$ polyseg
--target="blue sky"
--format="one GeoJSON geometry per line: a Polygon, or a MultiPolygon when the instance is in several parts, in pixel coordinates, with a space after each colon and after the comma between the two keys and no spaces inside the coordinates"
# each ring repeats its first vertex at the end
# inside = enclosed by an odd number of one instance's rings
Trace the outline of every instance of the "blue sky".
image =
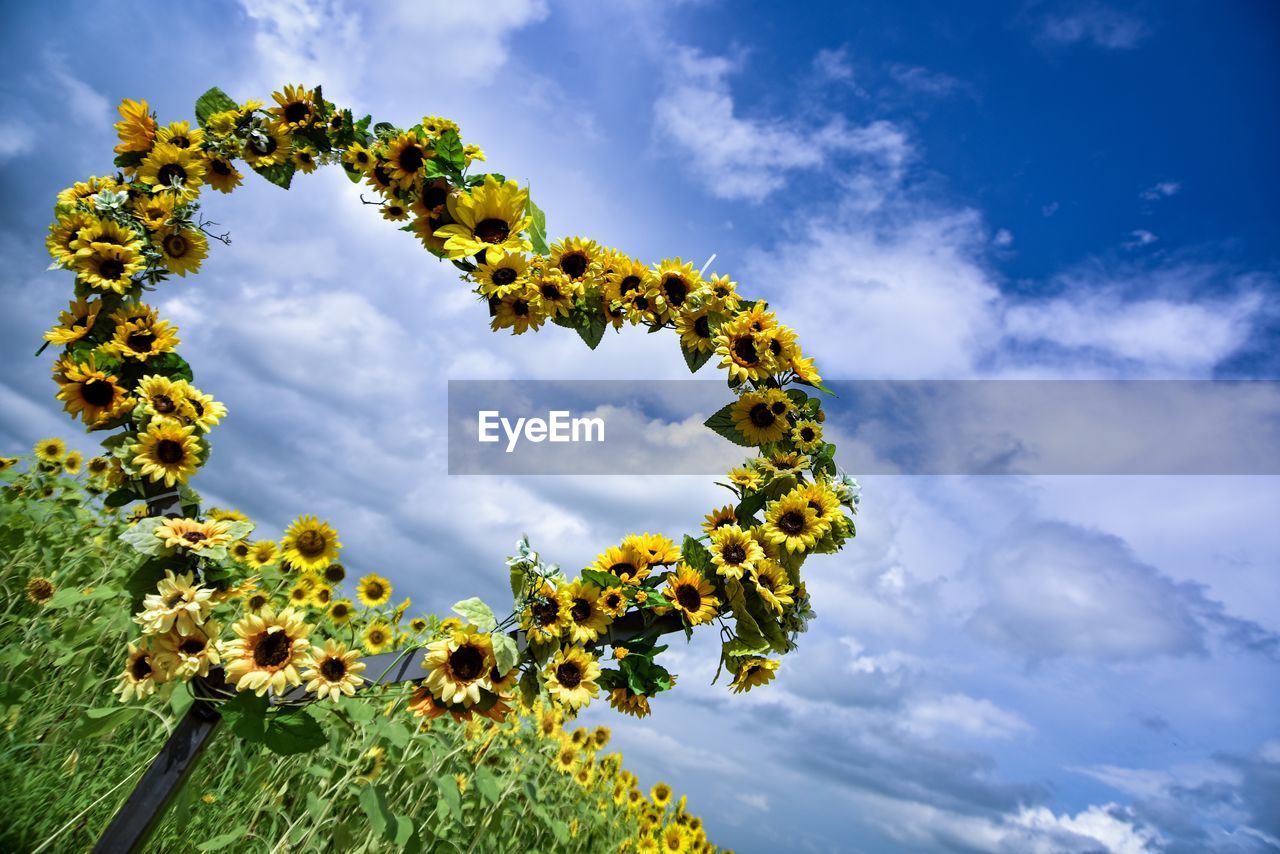
{"type": "MultiPolygon", "coordinates": [[[[588,234],[645,258],[706,258],[776,306],[832,378],[1276,377],[1279,16],[1269,3],[886,4],[560,3],[520,0],[470,5],[246,0],[181,7],[148,3],[80,4],[74,17],[32,4],[6,9],[6,71],[0,86],[0,353],[11,367],[0,387],[0,454],[73,429],[53,401],[47,361],[30,355],[71,289],[63,274],[47,272],[41,236],[57,189],[109,167],[114,103],[146,97],[165,120],[189,117],[193,100],[210,85],[260,99],[285,82],[323,83],[327,97],[404,125],[427,113],[452,116],[500,170],[530,184],[554,235],[588,234]]],[[[770,689],[736,699],[711,682],[713,644],[672,650],[681,684],[641,723],[596,710],[647,784],[662,777],[688,793],[714,839],[741,850],[1250,851],[1280,848],[1280,767],[1276,478],[867,477],[858,541],[809,573],[819,619],[770,689]]],[[[680,354],[662,336],[612,335],[590,359],[576,337],[557,329],[515,340],[489,334],[485,317],[445,267],[363,207],[341,174],[316,174],[286,194],[257,180],[206,210],[234,234],[197,277],[166,286],[157,303],[179,326],[199,383],[232,409],[197,485],[212,500],[252,512],[269,536],[304,511],[332,520],[356,571],[381,571],[428,610],[473,594],[502,602],[505,554],[522,530],[562,565],[581,566],[632,528],[680,535],[722,500],[707,478],[449,478],[445,473],[445,379],[687,378],[680,354]]]]}

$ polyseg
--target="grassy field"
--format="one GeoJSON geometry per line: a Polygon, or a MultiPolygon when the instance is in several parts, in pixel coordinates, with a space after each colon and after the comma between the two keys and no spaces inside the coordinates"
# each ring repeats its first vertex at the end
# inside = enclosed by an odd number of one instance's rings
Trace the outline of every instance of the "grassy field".
{"type": "MultiPolygon", "coordinates": [[[[287,758],[236,738],[224,725],[154,836],[149,848],[166,851],[302,851],[306,850],[500,852],[647,850],[712,850],[699,821],[664,787],[643,794],[617,754],[605,754],[609,731],[579,729],[538,705],[497,724],[480,718],[462,725],[446,717],[425,723],[403,712],[410,688],[381,689],[374,700],[314,705],[328,735],[327,746],[287,758]]],[[[101,507],[89,476],[68,471],[67,461],[14,461],[0,475],[0,723],[0,789],[6,794],[5,817],[0,823],[0,851],[66,851],[89,849],[192,699],[185,686],[125,705],[111,692],[125,661],[127,641],[136,636],[126,584],[140,557],[117,540],[129,521],[101,507]]]]}

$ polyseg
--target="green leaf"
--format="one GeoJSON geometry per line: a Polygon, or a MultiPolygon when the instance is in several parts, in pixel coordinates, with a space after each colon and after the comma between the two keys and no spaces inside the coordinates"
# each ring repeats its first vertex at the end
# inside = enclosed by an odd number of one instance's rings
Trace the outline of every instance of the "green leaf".
{"type": "Polygon", "coordinates": [[[121,169],[138,167],[145,157],[146,152],[134,151],[129,151],[117,155],[113,161],[114,165],[121,169]]]}
{"type": "Polygon", "coordinates": [[[456,603],[451,607],[454,612],[472,624],[481,631],[488,632],[496,628],[497,622],[492,609],[476,596],[456,603]]]}
{"type": "MultiPolygon", "coordinates": [[[[726,596],[736,622],[735,630],[736,634],[735,640],[726,645],[726,649],[735,645],[747,653],[765,652],[770,646],[760,627],[752,616],[746,604],[744,587],[738,579],[726,578],[725,583],[726,596]]],[[[741,651],[729,654],[743,654],[741,651]]]]}
{"type": "Polygon", "coordinates": [[[447,130],[431,144],[436,157],[440,158],[458,170],[462,170],[465,166],[465,158],[461,141],[457,133],[452,130],[447,130]]]}
{"type": "Polygon", "coordinates": [[[75,604],[81,601],[85,598],[77,588],[64,588],[56,591],[52,598],[47,601],[44,606],[47,609],[61,609],[75,604]]]}
{"type": "Polygon", "coordinates": [[[549,247],[547,243],[547,231],[545,214],[530,198],[527,204],[526,211],[531,218],[531,224],[528,232],[533,249],[536,254],[545,256],[549,254],[549,247]]]}
{"type": "Polygon", "coordinates": [[[820,381],[816,382],[810,382],[797,378],[796,382],[816,389],[831,396],[837,396],[835,392],[820,381]]]}
{"type": "Polygon", "coordinates": [[[714,351],[699,351],[691,350],[682,346],[682,353],[690,371],[695,373],[708,362],[714,354],[714,351]]]}
{"type": "Polygon", "coordinates": [[[311,751],[324,746],[328,741],[327,736],[319,722],[307,710],[299,709],[294,711],[278,712],[270,717],[266,728],[264,742],[271,751],[279,755],[288,756],[311,751]]]}
{"type": "Polygon", "coordinates": [[[204,852],[212,852],[222,850],[239,841],[245,836],[246,828],[242,826],[233,830],[211,838],[197,845],[197,850],[204,852]]]}
{"type": "Polygon", "coordinates": [[[358,800],[368,819],[371,827],[377,835],[384,835],[392,817],[387,805],[385,797],[379,786],[370,784],[363,787],[360,792],[358,800]]]}
{"type": "Polygon", "coordinates": [[[462,819],[461,798],[455,777],[451,774],[445,773],[437,777],[436,784],[442,800],[445,804],[449,812],[454,818],[462,819]]]}
{"type": "Polygon", "coordinates": [[[270,182],[284,189],[289,189],[295,169],[294,163],[290,161],[285,163],[277,164],[267,167],[255,168],[256,172],[270,182]]]}
{"type": "Polygon", "coordinates": [[[703,423],[718,434],[736,444],[748,447],[754,446],[739,432],[734,423],[731,413],[734,402],[724,406],[703,423]]]}
{"type": "Polygon", "coordinates": [[[124,506],[135,501],[140,500],[141,496],[137,495],[130,486],[126,485],[108,494],[104,500],[105,506],[117,508],[124,506]]]}
{"type": "Polygon", "coordinates": [[[601,341],[608,324],[602,313],[592,312],[588,317],[588,325],[575,325],[574,329],[591,350],[596,349],[601,341]]]}
{"type": "Polygon", "coordinates": [[[762,489],[747,495],[735,508],[735,516],[742,525],[752,524],[747,520],[752,520],[756,513],[760,511],[770,499],[768,493],[762,489]]]}
{"type": "Polygon", "coordinates": [[[185,380],[192,383],[194,379],[192,369],[185,359],[175,352],[170,351],[147,360],[147,373],[156,373],[175,380],[185,380]]]}
{"type": "Polygon", "coordinates": [[[87,709],[84,716],[77,724],[71,734],[73,739],[84,739],[110,732],[140,711],[137,706],[122,706],[87,709]]]}
{"type": "Polygon", "coordinates": [[[130,604],[129,613],[134,613],[139,610],[146,595],[156,592],[158,583],[165,576],[165,569],[172,569],[175,573],[184,571],[184,566],[180,559],[169,557],[158,557],[143,562],[126,580],[125,587],[130,596],[130,604]]]}
{"type": "Polygon", "coordinates": [[[497,672],[500,676],[504,676],[514,668],[518,661],[518,648],[515,640],[509,635],[504,632],[492,632],[491,637],[497,672]]]}
{"type": "Polygon", "coordinates": [[[494,774],[486,767],[481,766],[476,769],[474,777],[475,786],[485,800],[492,804],[497,804],[501,796],[501,786],[494,774]]]}
{"type": "Polygon", "coordinates": [[[212,87],[198,98],[195,104],[195,113],[198,124],[202,127],[206,126],[209,118],[216,113],[238,109],[239,105],[218,87],[212,87]]]}
{"type": "Polygon", "coordinates": [[[603,589],[619,586],[621,582],[617,577],[610,573],[598,570],[584,569],[581,573],[581,577],[585,580],[603,589]]]}
{"type": "Polygon", "coordinates": [[[155,535],[157,528],[166,522],[165,518],[155,517],[141,520],[132,526],[120,536],[120,540],[134,548],[138,553],[151,556],[155,556],[165,553],[166,549],[162,540],[155,535]]]}
{"type": "Polygon", "coordinates": [[[712,578],[715,574],[710,551],[696,539],[689,535],[685,535],[681,551],[684,562],[707,578],[712,578]]]}
{"type": "Polygon", "coordinates": [[[228,724],[234,734],[247,742],[256,743],[264,741],[267,723],[266,719],[269,703],[265,696],[257,696],[251,692],[240,692],[219,706],[219,713],[228,724]]]}

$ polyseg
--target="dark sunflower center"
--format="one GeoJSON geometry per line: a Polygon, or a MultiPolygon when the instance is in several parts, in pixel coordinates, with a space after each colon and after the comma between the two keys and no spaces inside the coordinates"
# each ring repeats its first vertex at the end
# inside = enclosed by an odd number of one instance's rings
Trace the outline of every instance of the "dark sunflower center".
{"type": "Polygon", "coordinates": [[[625,562],[619,562],[610,566],[608,571],[612,574],[621,578],[628,577],[635,574],[636,568],[633,563],[625,562]]]}
{"type": "Polygon", "coordinates": [[[481,221],[475,227],[475,236],[482,242],[493,244],[500,244],[508,238],[510,231],[508,223],[500,219],[491,217],[481,221]]]}
{"type": "Polygon", "coordinates": [[[187,148],[191,147],[190,139],[186,136],[174,136],[169,139],[170,143],[180,148],[187,148]]]}
{"type": "Polygon", "coordinates": [[[532,614],[539,626],[546,626],[554,624],[557,620],[559,616],[559,609],[557,603],[550,599],[540,601],[533,606],[531,610],[532,614]]]}
{"type": "Polygon", "coordinates": [[[731,543],[722,549],[721,555],[724,561],[731,565],[736,565],[742,563],[746,558],[746,550],[744,546],[739,543],[731,543]]]}
{"type": "Polygon", "coordinates": [[[706,314],[695,319],[693,327],[694,332],[698,337],[707,339],[711,338],[710,321],[706,314]]]}
{"type": "Polygon", "coordinates": [[[185,169],[181,165],[174,163],[164,164],[158,171],[157,176],[158,182],[163,186],[170,186],[176,183],[179,185],[185,185],[187,180],[187,174],[185,169]]]}
{"type": "Polygon", "coordinates": [[[503,267],[495,271],[492,277],[493,282],[497,285],[502,286],[508,285],[515,281],[518,275],[515,269],[507,267],[503,267]]]}
{"type": "Polygon", "coordinates": [[[517,299],[512,304],[512,310],[513,314],[523,317],[530,314],[529,306],[528,302],[522,299],[517,299]]]}
{"type": "Polygon", "coordinates": [[[166,236],[163,241],[163,246],[167,255],[174,258],[179,258],[185,255],[189,251],[190,245],[186,237],[180,234],[175,233],[166,236]]]}
{"type": "Polygon", "coordinates": [[[304,121],[310,116],[311,110],[310,104],[304,101],[295,101],[286,105],[283,110],[283,116],[286,121],[290,123],[299,123],[304,121]]]}
{"type": "Polygon", "coordinates": [[[626,294],[637,289],[641,281],[640,277],[633,275],[629,275],[622,279],[619,286],[621,294],[626,294]]]}
{"type": "Polygon", "coordinates": [[[182,462],[185,457],[185,452],[184,447],[180,442],[168,439],[162,439],[155,445],[155,456],[162,463],[168,465],[173,465],[182,462]]]}
{"type": "Polygon", "coordinates": [[[114,398],[114,388],[111,383],[102,380],[94,379],[82,385],[82,397],[89,404],[96,407],[104,407],[111,403],[114,398]]]}
{"type": "Polygon", "coordinates": [[[179,644],[179,650],[186,655],[197,655],[203,652],[206,647],[206,643],[203,639],[193,636],[185,639],[179,644]]]}
{"type": "Polygon", "coordinates": [[[552,301],[558,300],[562,298],[562,294],[558,287],[550,283],[543,283],[540,288],[540,292],[543,298],[552,301]]]}
{"type": "Polygon", "coordinates": [[[164,414],[170,413],[176,410],[176,404],[170,396],[164,394],[160,394],[153,397],[151,401],[153,408],[157,413],[164,414]]]}
{"type": "Polygon", "coordinates": [[[696,612],[700,609],[702,602],[702,597],[696,586],[685,584],[677,587],[675,593],[676,599],[684,610],[688,612],[696,612]]]}
{"type": "Polygon", "coordinates": [[[409,145],[400,152],[399,161],[400,168],[405,172],[411,175],[416,173],[422,166],[425,161],[425,152],[419,147],[415,145],[409,145]]]}
{"type": "Polygon", "coordinates": [[[622,598],[620,594],[616,593],[610,593],[605,597],[604,602],[606,607],[612,609],[618,609],[622,604],[622,598]]]}
{"type": "Polygon", "coordinates": [[[782,344],[776,339],[769,340],[769,349],[771,354],[776,357],[782,353],[782,344]]]}
{"type": "Polygon", "coordinates": [[[823,507],[818,503],[814,501],[809,501],[808,506],[814,510],[817,518],[822,518],[824,514],[823,507]]]}
{"type": "Polygon", "coordinates": [[[757,403],[750,408],[749,413],[749,418],[752,424],[759,428],[766,428],[772,426],[775,422],[775,417],[769,406],[764,403],[757,403]]]}
{"type": "Polygon", "coordinates": [[[576,688],[582,681],[582,672],[579,666],[573,662],[564,662],[557,667],[556,672],[557,679],[563,687],[570,689],[576,688]]]}
{"type": "Polygon", "coordinates": [[[220,159],[215,159],[210,161],[210,170],[221,176],[230,176],[233,170],[229,163],[220,159]]]}
{"type": "Polygon", "coordinates": [[[297,538],[297,545],[298,551],[306,557],[314,557],[320,555],[325,551],[327,543],[326,539],[323,534],[312,530],[306,530],[297,538]]]}
{"type": "Polygon", "coordinates": [[[192,544],[200,543],[206,539],[206,535],[199,531],[189,531],[183,535],[183,539],[192,544]]]}
{"type": "Polygon", "coordinates": [[[775,581],[771,576],[766,574],[758,578],[758,585],[771,592],[776,589],[776,585],[775,581]]]}
{"type": "Polygon", "coordinates": [[[125,265],[120,260],[113,258],[109,258],[102,261],[99,265],[99,274],[102,279],[114,280],[119,278],[124,274],[125,265]]]}
{"type": "Polygon", "coordinates": [[[321,675],[328,681],[338,681],[344,678],[347,673],[347,667],[344,661],[340,658],[330,656],[321,663],[319,670],[321,675]]]}
{"type": "Polygon", "coordinates": [[[336,619],[343,619],[348,615],[349,611],[348,607],[344,604],[338,604],[333,606],[330,612],[332,617],[336,619]]]}
{"type": "Polygon", "coordinates": [[[799,511],[792,510],[782,514],[779,518],[776,526],[785,533],[789,535],[794,535],[799,533],[805,529],[805,516],[799,511]]]}
{"type": "Polygon", "coordinates": [[[738,338],[733,344],[733,348],[734,354],[740,362],[750,365],[755,364],[758,360],[758,354],[754,339],[749,336],[738,338]]]}
{"type": "Polygon", "coordinates": [[[377,582],[372,582],[367,585],[366,590],[366,597],[375,601],[381,599],[384,594],[384,586],[377,582]]]}
{"type": "Polygon", "coordinates": [[[291,647],[291,639],[284,630],[265,633],[255,646],[253,656],[255,664],[259,667],[277,667],[288,659],[291,647]]]}
{"type": "Polygon", "coordinates": [[[561,268],[571,279],[580,279],[585,273],[588,266],[588,260],[584,254],[578,253],[573,253],[563,257],[561,261],[561,268]]]}
{"type": "Polygon", "coordinates": [[[589,619],[592,613],[592,605],[585,599],[579,598],[574,600],[570,610],[571,617],[576,623],[581,623],[589,619]]]}
{"type": "Polygon", "coordinates": [[[380,164],[373,169],[373,174],[378,184],[382,186],[387,186],[391,185],[392,181],[391,177],[380,164]]]}
{"type": "Polygon", "coordinates": [[[813,429],[809,427],[805,427],[800,430],[801,439],[805,442],[811,442],[815,439],[816,435],[813,429]]]}
{"type": "Polygon", "coordinates": [[[375,646],[380,646],[386,641],[386,635],[384,631],[380,629],[371,629],[367,635],[370,645],[375,646]]]}
{"type": "Polygon", "coordinates": [[[480,650],[471,644],[464,644],[450,654],[449,660],[450,668],[456,678],[460,681],[473,681],[481,676],[484,671],[484,657],[480,650]]]}
{"type": "Polygon", "coordinates": [[[423,206],[429,210],[432,210],[442,205],[447,201],[448,193],[447,189],[439,186],[433,183],[423,187],[421,197],[423,206]]]}
{"type": "Polygon", "coordinates": [[[133,663],[130,669],[133,679],[140,681],[145,679],[151,675],[153,669],[146,656],[139,656],[133,663]]]}
{"type": "Polygon", "coordinates": [[[786,413],[788,407],[784,401],[779,400],[773,402],[770,407],[771,410],[774,415],[780,417],[786,413]]]}
{"type": "Polygon", "coordinates": [[[151,331],[144,330],[134,332],[127,336],[126,343],[132,351],[141,353],[145,353],[150,351],[155,341],[155,336],[151,331]]]}
{"type": "Polygon", "coordinates": [[[643,296],[638,296],[633,300],[633,304],[638,310],[643,311],[649,309],[649,301],[647,297],[643,296]]]}
{"type": "Polygon", "coordinates": [[[671,276],[664,280],[663,287],[669,303],[673,306],[677,308],[683,304],[686,298],[688,291],[688,285],[682,277],[676,276],[671,276]]]}

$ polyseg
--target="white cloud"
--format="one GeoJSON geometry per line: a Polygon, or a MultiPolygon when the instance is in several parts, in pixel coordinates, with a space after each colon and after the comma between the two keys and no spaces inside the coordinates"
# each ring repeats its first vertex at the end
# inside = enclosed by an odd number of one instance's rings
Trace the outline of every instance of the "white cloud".
{"type": "Polygon", "coordinates": [[[1006,739],[1029,731],[1029,725],[1018,715],[1003,709],[986,699],[976,698],[963,694],[949,694],[944,696],[919,699],[907,708],[901,720],[901,726],[915,736],[928,739],[943,735],[953,736],[957,734],[986,739],[1006,739]]]}
{"type": "Polygon", "coordinates": [[[6,160],[27,153],[33,149],[36,139],[36,135],[32,128],[24,122],[14,118],[0,119],[0,160],[6,160]]]}
{"type": "Polygon", "coordinates": [[[1059,15],[1050,15],[1043,19],[1039,33],[1040,38],[1045,42],[1060,45],[1071,45],[1085,43],[1107,49],[1133,49],[1148,35],[1149,30],[1145,22],[1136,16],[1110,7],[1097,1],[1080,4],[1073,12],[1059,15]]]}
{"type": "Polygon", "coordinates": [[[1133,249],[1138,248],[1152,244],[1159,240],[1158,236],[1146,229],[1137,229],[1129,233],[1131,238],[1122,244],[1125,249],[1133,249]]]}
{"type": "MultiPolygon", "coordinates": [[[[1025,808],[1012,819],[1013,824],[1052,836],[1060,830],[1079,838],[1099,844],[1110,854],[1138,854],[1163,848],[1161,837],[1156,831],[1136,824],[1131,811],[1113,804],[1091,806],[1075,815],[1057,814],[1045,807],[1025,808]]],[[[1052,850],[1038,846],[1038,850],[1052,850]]]]}
{"type": "Polygon", "coordinates": [[[1155,201],[1173,196],[1180,192],[1181,188],[1181,183],[1177,181],[1161,181],[1143,190],[1139,195],[1140,198],[1147,201],[1155,201]]]}
{"type": "Polygon", "coordinates": [[[852,82],[854,78],[854,71],[848,56],[848,48],[843,46],[837,49],[821,49],[814,55],[813,66],[815,71],[821,79],[832,81],[852,82]]]}
{"type": "Polygon", "coordinates": [[[75,76],[68,67],[65,57],[49,50],[45,55],[45,68],[51,79],[61,91],[59,102],[65,104],[73,118],[80,124],[97,128],[111,124],[113,109],[104,96],[87,83],[75,76]]]}
{"type": "Polygon", "coordinates": [[[912,151],[905,134],[890,122],[876,121],[858,127],[838,115],[821,122],[806,122],[742,115],[735,101],[727,81],[738,65],[727,57],[709,56],[688,46],[670,45],[667,59],[671,64],[665,88],[654,104],[655,131],[683,148],[698,177],[710,192],[723,198],[760,201],[787,184],[787,172],[817,170],[843,158],[856,159],[869,192],[882,185],[895,183],[912,151]]]}
{"type": "Polygon", "coordinates": [[[963,88],[962,82],[954,76],[919,66],[897,63],[889,65],[889,75],[901,87],[911,93],[939,97],[946,97],[963,88]]]}

